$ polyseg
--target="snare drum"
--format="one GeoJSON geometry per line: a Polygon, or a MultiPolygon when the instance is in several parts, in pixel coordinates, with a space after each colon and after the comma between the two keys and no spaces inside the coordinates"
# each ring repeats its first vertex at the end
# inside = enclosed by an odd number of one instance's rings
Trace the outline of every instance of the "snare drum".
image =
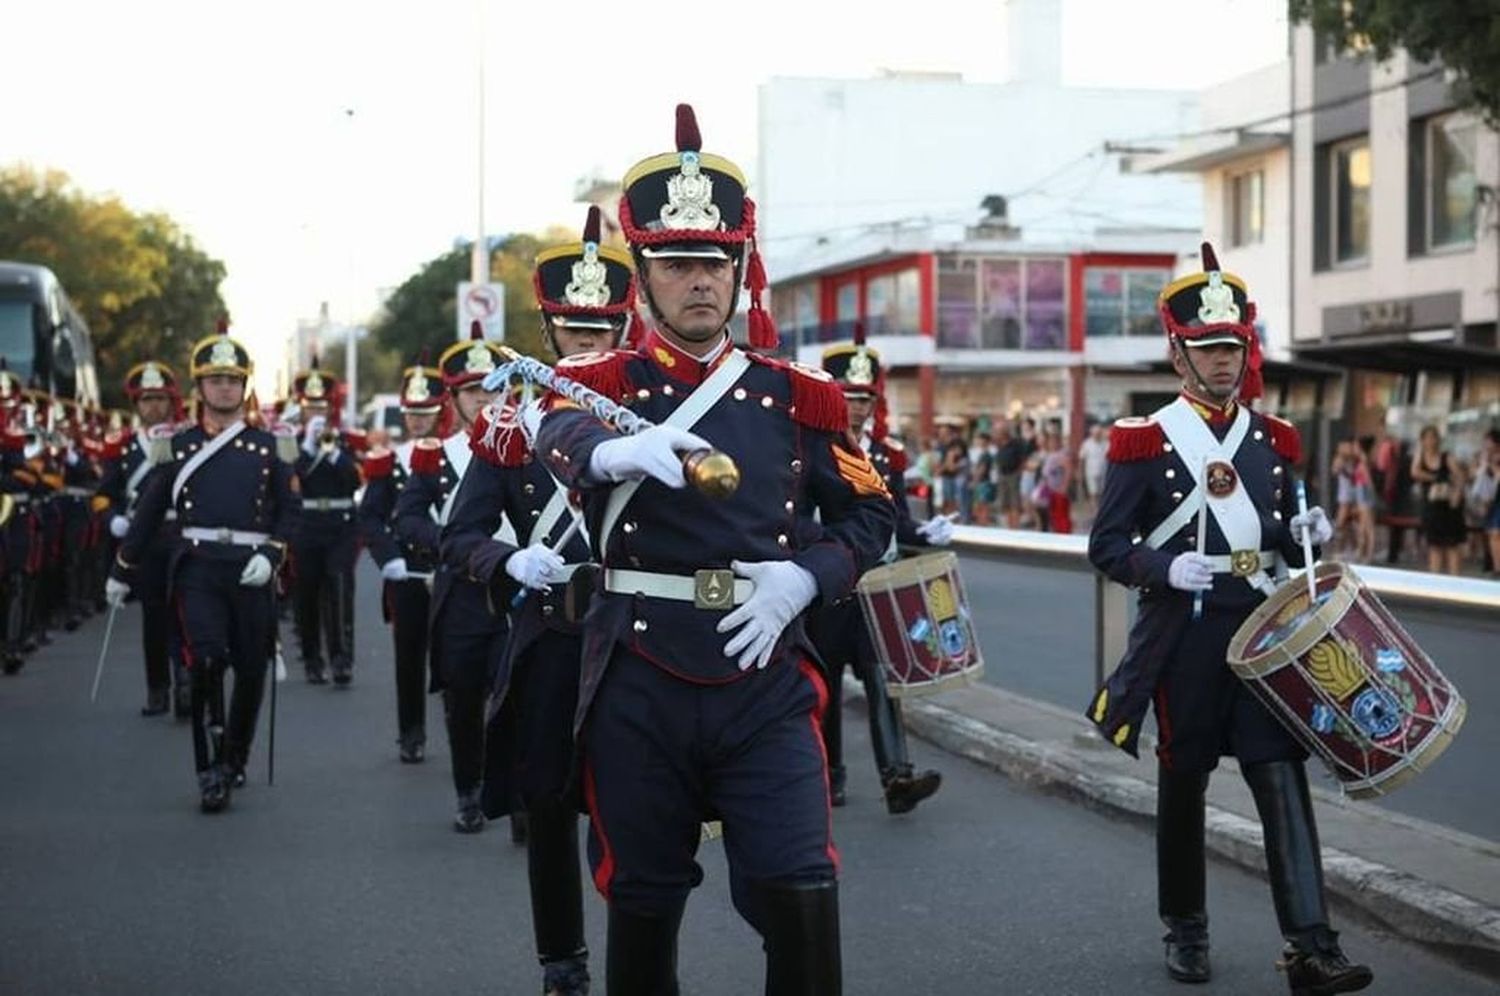
{"type": "Polygon", "coordinates": [[[889,694],[894,697],[918,696],[972,682],[983,674],[983,662],[954,553],[945,551],[902,560],[867,571],[857,586],[860,605],[878,663],[884,669],[889,694]]]}
{"type": "Polygon", "coordinates": [[[1228,660],[1233,671],[1303,744],[1327,764],[1348,796],[1358,799],[1387,794],[1433,763],[1456,735],[1466,715],[1465,700],[1409,635],[1346,565],[1326,562],[1315,569],[1317,604],[1311,607],[1305,576],[1284,584],[1250,615],[1229,643],[1228,660]]]}

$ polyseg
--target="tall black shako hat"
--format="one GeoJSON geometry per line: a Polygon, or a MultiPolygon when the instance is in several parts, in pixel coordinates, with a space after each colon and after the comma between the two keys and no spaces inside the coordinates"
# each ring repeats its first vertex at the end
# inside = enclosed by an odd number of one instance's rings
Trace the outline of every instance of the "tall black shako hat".
{"type": "Polygon", "coordinates": [[[438,364],[444,385],[455,393],[468,384],[482,379],[495,370],[503,356],[497,345],[484,339],[482,324],[476,320],[471,323],[469,339],[457,342],[447,348],[440,356],[438,364]]]}
{"type": "Polygon", "coordinates": [[[601,244],[601,215],[598,206],[590,206],[580,242],[550,247],[540,252],[535,260],[534,288],[540,309],[548,323],[572,327],[620,329],[633,313],[636,299],[636,282],[631,258],[628,252],[601,244]]]}
{"type": "Polygon", "coordinates": [[[1169,283],[1158,296],[1158,309],[1170,343],[1176,348],[1189,348],[1226,343],[1237,344],[1247,349],[1246,367],[1238,394],[1241,401],[1255,400],[1263,393],[1261,345],[1254,325],[1257,306],[1249,300],[1246,284],[1239,276],[1222,270],[1210,243],[1204,241],[1200,247],[1203,272],[1183,276],[1169,283]]]}
{"type": "Polygon", "coordinates": [[[294,375],[292,383],[292,395],[303,410],[341,407],[336,404],[340,395],[340,381],[334,373],[320,367],[318,354],[314,352],[311,357],[309,367],[294,375]]]}
{"type": "Polygon", "coordinates": [[[212,375],[232,375],[248,379],[253,373],[253,364],[247,349],[238,341],[229,336],[227,319],[220,319],[217,332],[198,341],[191,350],[190,375],[193,380],[212,375]]]}
{"type": "Polygon", "coordinates": [[[883,442],[888,436],[888,412],[884,388],[884,372],[879,352],[867,344],[865,325],[857,321],[854,326],[853,342],[831,344],[821,353],[821,366],[840,386],[845,396],[851,398],[874,399],[872,439],[883,442]]]}
{"type": "Polygon", "coordinates": [[[428,365],[428,353],[424,347],[416,365],[403,369],[400,402],[402,413],[417,414],[437,414],[445,403],[442,391],[443,375],[441,370],[428,365]]]}
{"type": "Polygon", "coordinates": [[[742,279],[751,299],[748,315],[749,343],[755,349],[774,349],[778,339],[774,322],[761,301],[767,282],[763,264],[755,244],[755,204],[746,194],[745,174],[730,160],[701,151],[702,140],[691,105],[678,104],[676,114],[676,152],[660,154],[641,161],[626,173],[618,215],[622,230],[633,251],[645,259],[672,257],[725,259],[734,262],[737,283],[742,279]]]}
{"type": "Polygon", "coordinates": [[[132,403],[147,395],[158,394],[174,398],[178,397],[178,387],[175,375],[169,366],[159,361],[149,360],[131,367],[125,377],[125,394],[132,403]]]}

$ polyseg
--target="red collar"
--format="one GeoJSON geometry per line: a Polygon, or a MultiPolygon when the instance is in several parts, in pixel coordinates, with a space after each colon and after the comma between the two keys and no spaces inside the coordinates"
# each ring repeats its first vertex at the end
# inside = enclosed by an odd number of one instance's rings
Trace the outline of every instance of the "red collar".
{"type": "Polygon", "coordinates": [[[723,348],[713,359],[706,363],[683,350],[653,328],[649,331],[640,347],[641,353],[670,378],[690,387],[696,387],[714,371],[731,353],[731,348],[723,348]]]}
{"type": "Polygon", "coordinates": [[[1221,407],[1213,402],[1202,399],[1184,390],[1181,395],[1201,417],[1212,426],[1226,425],[1234,420],[1238,413],[1238,407],[1236,401],[1232,399],[1221,407]]]}

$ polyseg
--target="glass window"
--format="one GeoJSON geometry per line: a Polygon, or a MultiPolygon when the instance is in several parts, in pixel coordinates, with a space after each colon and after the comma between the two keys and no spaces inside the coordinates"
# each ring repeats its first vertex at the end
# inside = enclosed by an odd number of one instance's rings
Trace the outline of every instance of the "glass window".
{"type": "Polygon", "coordinates": [[[1230,246],[1239,246],[1262,242],[1264,231],[1264,177],[1262,171],[1258,170],[1230,177],[1230,246]]]}
{"type": "Polygon", "coordinates": [[[940,256],[937,269],[937,345],[941,348],[974,348],[979,345],[978,330],[978,287],[977,276],[978,264],[976,260],[946,256],[940,256]]]}
{"type": "Polygon", "coordinates": [[[894,275],[881,275],[868,280],[866,287],[866,331],[869,336],[894,334],[894,317],[896,298],[894,275]]]}
{"type": "Polygon", "coordinates": [[[1022,278],[1022,262],[1017,259],[986,259],[981,262],[981,302],[980,339],[983,349],[1020,349],[1023,311],[1022,278]]]}
{"type": "Polygon", "coordinates": [[[1170,271],[1164,268],[1124,268],[1092,267],[1086,270],[1084,278],[1085,302],[1085,333],[1087,337],[1127,336],[1151,336],[1160,333],[1156,302],[1161,290],[1170,279],[1170,271]]]}
{"type": "Polygon", "coordinates": [[[1026,260],[1025,332],[1022,349],[1065,350],[1067,343],[1066,318],[1066,263],[1062,260],[1031,260],[1026,260]]]}
{"type": "Polygon", "coordinates": [[[836,289],[836,300],[835,325],[832,330],[825,330],[829,335],[830,340],[848,339],[853,336],[854,324],[859,318],[859,286],[857,277],[841,284],[836,289]]]}
{"type": "Polygon", "coordinates": [[[1340,263],[1364,261],[1369,253],[1370,223],[1371,156],[1367,137],[1333,147],[1331,151],[1333,220],[1332,229],[1334,261],[1340,263]]]}
{"type": "Polygon", "coordinates": [[[794,303],[796,327],[800,330],[816,330],[819,318],[818,293],[818,286],[813,281],[797,286],[795,292],[794,303]]]}
{"type": "Polygon", "coordinates": [[[1475,170],[1476,128],[1474,121],[1455,115],[1446,115],[1429,122],[1427,140],[1428,216],[1429,248],[1471,244],[1476,236],[1477,183],[1475,170]]]}
{"type": "Polygon", "coordinates": [[[1169,270],[1163,269],[1136,269],[1127,272],[1125,310],[1125,330],[1127,335],[1138,336],[1154,336],[1161,333],[1161,329],[1157,301],[1162,290],[1170,280],[1171,274],[1169,270]]]}
{"type": "Polygon", "coordinates": [[[916,267],[911,267],[898,272],[895,279],[896,291],[896,318],[898,334],[920,335],[921,315],[921,281],[916,267]]]}
{"type": "Polygon", "coordinates": [[[31,378],[34,348],[33,309],[31,302],[15,300],[0,300],[0,354],[6,357],[9,371],[25,383],[31,378]]]}

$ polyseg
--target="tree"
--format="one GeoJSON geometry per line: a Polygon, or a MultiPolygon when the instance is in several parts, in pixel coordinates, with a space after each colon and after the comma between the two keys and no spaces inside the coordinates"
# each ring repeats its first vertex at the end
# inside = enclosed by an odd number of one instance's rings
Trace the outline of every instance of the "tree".
{"type": "Polygon", "coordinates": [[[0,257],[45,265],[54,271],[91,329],[105,404],[124,404],[122,378],[130,366],[146,357],[160,358],[184,374],[190,345],[211,330],[226,308],[218,289],[225,275],[225,265],[204,253],[169,217],[159,214],[136,215],[116,197],[94,197],[77,190],[63,172],[14,167],[0,170],[0,257]]]}
{"type": "Polygon", "coordinates": [[[1343,48],[1367,45],[1379,59],[1388,58],[1395,48],[1403,48],[1421,62],[1438,61],[1459,75],[1453,92],[1460,101],[1480,112],[1492,126],[1500,122],[1500,3],[1495,0],[1288,0],[1290,17],[1294,23],[1307,22],[1322,36],[1343,48]]]}

